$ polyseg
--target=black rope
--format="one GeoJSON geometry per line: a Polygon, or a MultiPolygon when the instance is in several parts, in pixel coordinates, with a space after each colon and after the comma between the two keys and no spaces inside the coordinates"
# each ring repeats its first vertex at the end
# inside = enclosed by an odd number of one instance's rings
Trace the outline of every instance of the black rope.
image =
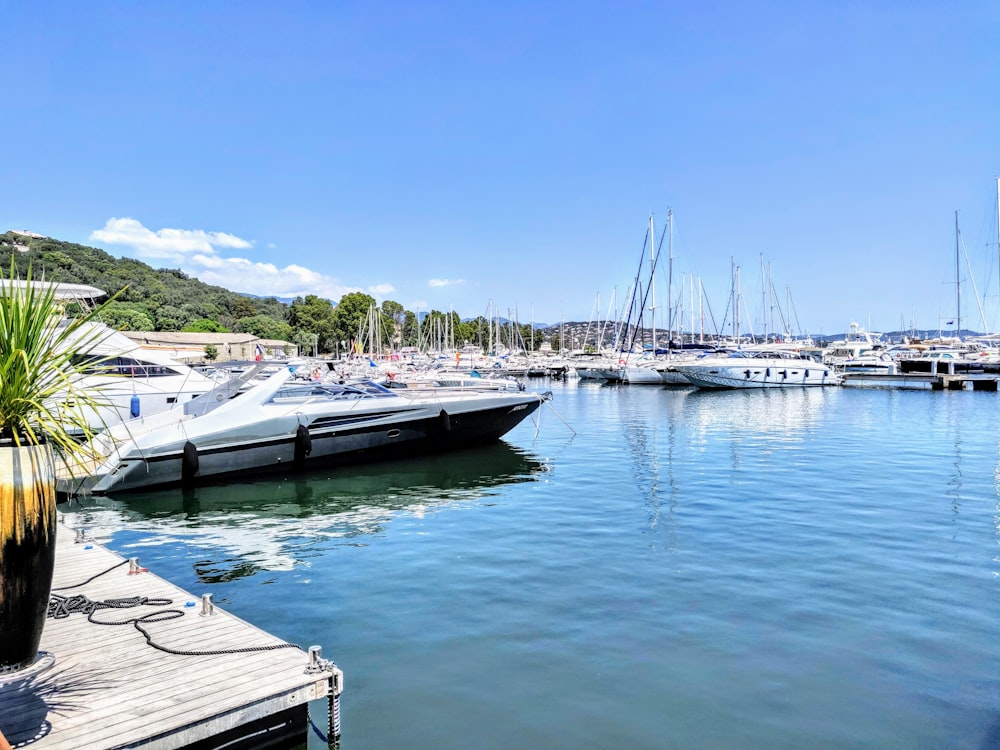
{"type": "MultiPolygon", "coordinates": [[[[95,601],[81,594],[65,596],[57,593],[50,593],[47,616],[54,619],[64,619],[75,613],[86,614],[89,623],[106,626],[131,625],[142,634],[147,644],[153,648],[165,653],[182,656],[207,656],[262,652],[290,648],[299,648],[295,643],[288,643],[204,651],[190,651],[173,649],[155,642],[143,624],[168,621],[184,616],[184,611],[176,609],[165,609],[121,621],[106,621],[94,618],[100,610],[127,609],[142,606],[166,606],[174,603],[171,599],[140,596],[95,601]]],[[[60,587],[56,591],[78,588],[126,564],[127,560],[116,564],[78,584],[60,587]]],[[[308,722],[320,739],[329,747],[339,747],[339,738],[334,738],[333,745],[315,724],[307,708],[308,722]]],[[[333,687],[331,682],[331,700],[333,687]]]]}
{"type": "Polygon", "coordinates": [[[95,601],[81,595],[66,597],[56,594],[51,594],[47,616],[57,619],[62,619],[73,613],[82,613],[87,615],[87,620],[93,624],[106,626],[133,625],[144,637],[148,645],[163,652],[174,655],[191,656],[205,656],[262,652],[288,648],[299,648],[296,644],[288,643],[204,651],[190,651],[173,649],[155,642],[152,635],[144,628],[143,624],[168,621],[184,616],[184,611],[175,609],[168,609],[150,613],[141,616],[118,621],[106,621],[94,618],[97,612],[106,609],[126,609],[141,606],[164,606],[174,603],[169,599],[157,599],[139,596],[127,598],[95,601]]]}
{"type": "Polygon", "coordinates": [[[106,574],[128,563],[128,559],[116,564],[105,570],[94,575],[80,583],[69,586],[62,586],[53,589],[59,591],[63,590],[67,590],[81,587],[101,576],[106,574]]]}
{"type": "MultiPolygon", "coordinates": [[[[108,609],[127,609],[142,606],[165,606],[173,604],[173,600],[164,598],[151,598],[142,596],[94,601],[83,595],[64,596],[57,593],[51,593],[48,605],[47,617],[54,619],[63,619],[74,613],[86,614],[88,622],[98,625],[112,626],[132,624],[144,637],[147,644],[156,649],[172,655],[195,656],[207,656],[270,651],[287,648],[299,648],[296,644],[287,643],[207,651],[185,651],[173,649],[154,642],[152,635],[143,627],[143,623],[164,622],[184,616],[184,611],[175,609],[167,609],[120,621],[105,621],[94,618],[98,611],[108,609]]],[[[78,588],[111,571],[129,562],[126,559],[78,584],[57,588],[58,591],[78,588]]]]}

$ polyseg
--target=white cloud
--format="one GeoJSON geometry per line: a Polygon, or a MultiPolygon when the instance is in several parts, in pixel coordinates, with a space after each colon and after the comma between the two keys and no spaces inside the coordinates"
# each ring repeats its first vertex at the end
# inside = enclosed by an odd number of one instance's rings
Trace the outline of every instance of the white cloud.
{"type": "MultiPolygon", "coordinates": [[[[241,257],[226,257],[216,253],[216,248],[230,248],[243,249],[251,247],[251,243],[230,234],[197,230],[164,229],[154,232],[146,228],[138,220],[111,218],[103,229],[94,231],[90,236],[91,240],[128,247],[141,259],[167,259],[177,264],[185,273],[206,283],[219,286],[236,292],[284,298],[313,295],[329,299],[336,303],[345,293],[360,291],[359,287],[344,285],[337,279],[294,264],[280,268],[272,263],[252,261],[241,257]]],[[[374,288],[386,287],[392,292],[392,286],[384,284],[374,288]]]]}
{"type": "Polygon", "coordinates": [[[338,302],[343,295],[360,289],[345,285],[338,280],[297,265],[291,265],[280,268],[271,263],[255,262],[242,258],[222,258],[214,257],[211,264],[201,264],[201,268],[192,268],[189,273],[205,283],[221,286],[230,290],[258,295],[284,298],[310,295],[314,295],[338,302]]]}
{"type": "Polygon", "coordinates": [[[430,279],[428,282],[428,286],[433,287],[441,287],[459,285],[465,284],[465,279],[459,279],[453,280],[445,279],[430,279]]]}
{"type": "Polygon", "coordinates": [[[109,218],[104,228],[91,233],[90,239],[108,244],[124,246],[133,249],[140,258],[155,259],[168,259],[175,262],[181,262],[189,253],[214,254],[216,248],[228,248],[245,249],[251,247],[252,243],[230,234],[222,232],[207,232],[203,230],[188,230],[165,228],[155,232],[145,227],[136,219],[126,218],[109,218]]]}

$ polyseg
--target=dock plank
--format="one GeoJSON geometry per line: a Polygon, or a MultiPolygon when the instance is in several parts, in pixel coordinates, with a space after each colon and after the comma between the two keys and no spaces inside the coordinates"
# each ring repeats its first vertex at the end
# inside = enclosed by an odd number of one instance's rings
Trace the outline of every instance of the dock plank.
{"type": "Polygon", "coordinates": [[[173,650],[202,652],[282,646],[276,650],[207,655],[174,655],[151,647],[133,624],[99,625],[87,621],[87,616],[79,611],[61,619],[48,619],[40,648],[56,658],[53,666],[27,680],[8,679],[0,685],[0,728],[14,746],[28,739],[38,750],[103,749],[130,747],[157,749],[180,748],[238,726],[329,695],[329,673],[306,674],[307,653],[217,607],[214,615],[201,616],[201,599],[149,572],[130,575],[127,560],[92,541],[78,542],[73,530],[59,524],[53,592],[64,596],[82,595],[93,601],[139,597],[171,600],[171,604],[143,605],[126,609],[101,609],[94,615],[99,621],[120,622],[166,610],[178,613],[175,619],[142,623],[156,643],[173,650]],[[77,585],[97,574],[103,574],[83,585],[77,585]]]}

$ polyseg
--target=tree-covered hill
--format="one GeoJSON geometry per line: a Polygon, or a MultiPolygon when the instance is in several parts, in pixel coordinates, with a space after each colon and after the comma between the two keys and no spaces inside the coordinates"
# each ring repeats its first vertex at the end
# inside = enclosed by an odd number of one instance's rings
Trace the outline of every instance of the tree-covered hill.
{"type": "Polygon", "coordinates": [[[102,310],[102,320],[118,329],[158,331],[227,331],[251,333],[265,339],[277,339],[295,343],[305,352],[347,353],[358,341],[365,352],[413,345],[425,349],[474,343],[487,348],[502,346],[537,348],[544,335],[526,325],[500,326],[481,317],[463,322],[458,313],[433,311],[419,318],[396,301],[386,300],[376,309],[376,299],[359,291],[346,294],[337,303],[312,295],[296,298],[289,305],[273,297],[263,298],[238,293],[191,278],[178,269],[155,269],[144,263],[130,258],[116,258],[101,249],[53,239],[8,232],[0,235],[0,263],[6,276],[13,256],[18,276],[25,277],[30,263],[33,276],[55,282],[86,284],[119,296],[102,310]]]}
{"type": "Polygon", "coordinates": [[[0,236],[0,263],[6,276],[13,256],[19,276],[24,276],[30,263],[33,276],[56,282],[85,284],[97,287],[112,295],[124,289],[103,317],[109,324],[134,330],[178,330],[195,325],[200,321],[212,321],[219,330],[240,330],[241,322],[259,316],[287,325],[288,306],[274,298],[249,297],[190,278],[178,269],[157,269],[134,259],[114,257],[100,249],[49,238],[33,238],[9,232],[0,236]]]}

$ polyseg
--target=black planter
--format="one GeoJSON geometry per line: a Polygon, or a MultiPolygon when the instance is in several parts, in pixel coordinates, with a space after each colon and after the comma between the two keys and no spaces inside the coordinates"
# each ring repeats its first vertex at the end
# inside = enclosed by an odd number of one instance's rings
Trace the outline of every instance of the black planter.
{"type": "Polygon", "coordinates": [[[0,446],[0,673],[16,671],[32,664],[36,656],[46,618],[54,566],[56,525],[56,501],[52,453],[49,445],[16,447],[0,446]]]}

